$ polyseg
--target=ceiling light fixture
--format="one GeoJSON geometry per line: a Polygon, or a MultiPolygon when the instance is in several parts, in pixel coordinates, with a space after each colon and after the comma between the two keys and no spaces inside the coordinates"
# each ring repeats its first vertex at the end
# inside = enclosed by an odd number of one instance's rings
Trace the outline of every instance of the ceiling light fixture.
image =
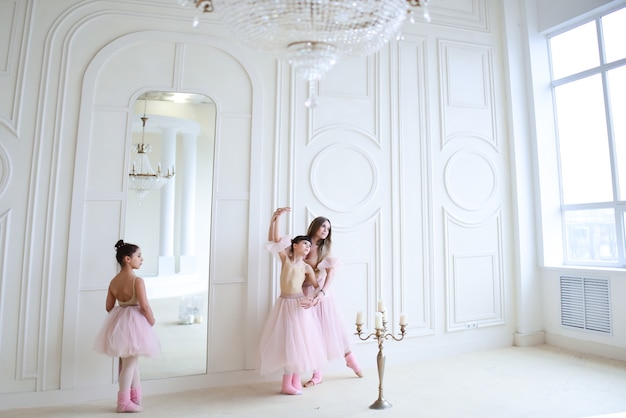
{"type": "Polygon", "coordinates": [[[148,155],[151,150],[151,145],[144,143],[146,123],[148,119],[146,115],[147,100],[144,100],[144,112],[141,118],[142,126],[141,142],[137,144],[133,144],[133,149],[138,155],[133,163],[129,176],[129,188],[135,191],[139,199],[143,199],[150,191],[159,189],[171,181],[175,174],[174,168],[169,169],[164,174],[159,163],[156,172],[152,167],[148,155]]]}
{"type": "Polygon", "coordinates": [[[421,10],[423,20],[430,21],[428,6],[429,0],[178,0],[182,6],[194,8],[197,12],[194,22],[195,27],[199,21],[198,16],[204,13],[216,12],[240,41],[251,48],[270,52],[280,59],[288,61],[299,76],[308,82],[312,91],[312,82],[318,81],[338,62],[345,57],[369,55],[378,51],[394,36],[398,35],[402,22],[408,17],[411,22],[416,21],[414,10],[421,10]]]}

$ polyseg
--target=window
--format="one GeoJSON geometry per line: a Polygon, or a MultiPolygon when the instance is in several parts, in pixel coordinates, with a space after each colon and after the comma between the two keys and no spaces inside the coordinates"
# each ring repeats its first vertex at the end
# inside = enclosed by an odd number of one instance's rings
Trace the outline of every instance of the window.
{"type": "Polygon", "coordinates": [[[560,183],[560,203],[564,245],[564,264],[626,267],[625,241],[626,233],[626,41],[626,7],[595,19],[570,30],[549,37],[552,72],[551,78],[557,131],[560,183]]]}

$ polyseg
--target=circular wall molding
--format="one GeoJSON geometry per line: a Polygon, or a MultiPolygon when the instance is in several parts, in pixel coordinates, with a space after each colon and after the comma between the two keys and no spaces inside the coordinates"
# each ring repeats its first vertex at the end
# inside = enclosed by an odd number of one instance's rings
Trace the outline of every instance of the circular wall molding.
{"type": "Polygon", "coordinates": [[[481,209],[492,197],[496,190],[497,182],[496,171],[493,165],[485,155],[475,151],[458,151],[450,157],[445,167],[444,174],[444,183],[449,196],[453,202],[463,209],[473,211],[481,209]]]}
{"type": "Polygon", "coordinates": [[[9,180],[11,176],[11,169],[10,160],[7,153],[5,148],[0,144],[0,196],[4,193],[7,187],[9,180]]]}
{"type": "Polygon", "coordinates": [[[330,209],[339,212],[348,212],[356,209],[366,204],[373,196],[378,186],[378,173],[373,160],[366,152],[359,148],[348,145],[331,145],[322,150],[313,160],[310,172],[310,182],[313,193],[321,203],[330,209]]]}

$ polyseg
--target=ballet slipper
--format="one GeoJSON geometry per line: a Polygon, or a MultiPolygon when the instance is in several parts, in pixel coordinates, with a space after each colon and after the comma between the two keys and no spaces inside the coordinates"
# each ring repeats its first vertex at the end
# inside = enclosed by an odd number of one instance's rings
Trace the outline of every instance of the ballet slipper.
{"type": "Polygon", "coordinates": [[[117,413],[126,412],[140,412],[144,411],[142,407],[133,403],[130,399],[130,390],[127,390],[118,392],[117,409],[117,413]]]}
{"type": "Polygon", "coordinates": [[[133,388],[131,386],[130,393],[130,397],[131,401],[137,405],[141,405],[142,399],[142,394],[141,387],[137,387],[133,388]]]}
{"type": "Polygon", "coordinates": [[[322,383],[322,375],[320,371],[318,370],[314,370],[313,374],[310,380],[306,382],[304,386],[306,387],[310,387],[322,383]]]}
{"type": "Polygon", "coordinates": [[[281,391],[282,394],[293,395],[301,395],[302,393],[301,391],[294,388],[292,384],[292,374],[286,374],[284,375],[283,375],[281,391]]]}
{"type": "Polygon", "coordinates": [[[345,355],[346,365],[353,370],[358,377],[363,377],[363,375],[360,367],[357,361],[352,352],[349,352],[349,353],[345,355]]]}
{"type": "Polygon", "coordinates": [[[291,384],[295,390],[300,391],[302,390],[302,383],[299,374],[295,373],[292,376],[291,384]]]}

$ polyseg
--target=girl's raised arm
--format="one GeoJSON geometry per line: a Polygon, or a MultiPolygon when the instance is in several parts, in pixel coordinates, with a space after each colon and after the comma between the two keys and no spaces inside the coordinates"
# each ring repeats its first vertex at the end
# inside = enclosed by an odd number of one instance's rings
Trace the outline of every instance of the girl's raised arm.
{"type": "Polygon", "coordinates": [[[284,207],[282,208],[278,208],[273,214],[270,223],[268,234],[268,241],[279,242],[281,238],[281,234],[280,236],[278,221],[283,212],[288,212],[292,209],[288,207],[284,207]]]}

